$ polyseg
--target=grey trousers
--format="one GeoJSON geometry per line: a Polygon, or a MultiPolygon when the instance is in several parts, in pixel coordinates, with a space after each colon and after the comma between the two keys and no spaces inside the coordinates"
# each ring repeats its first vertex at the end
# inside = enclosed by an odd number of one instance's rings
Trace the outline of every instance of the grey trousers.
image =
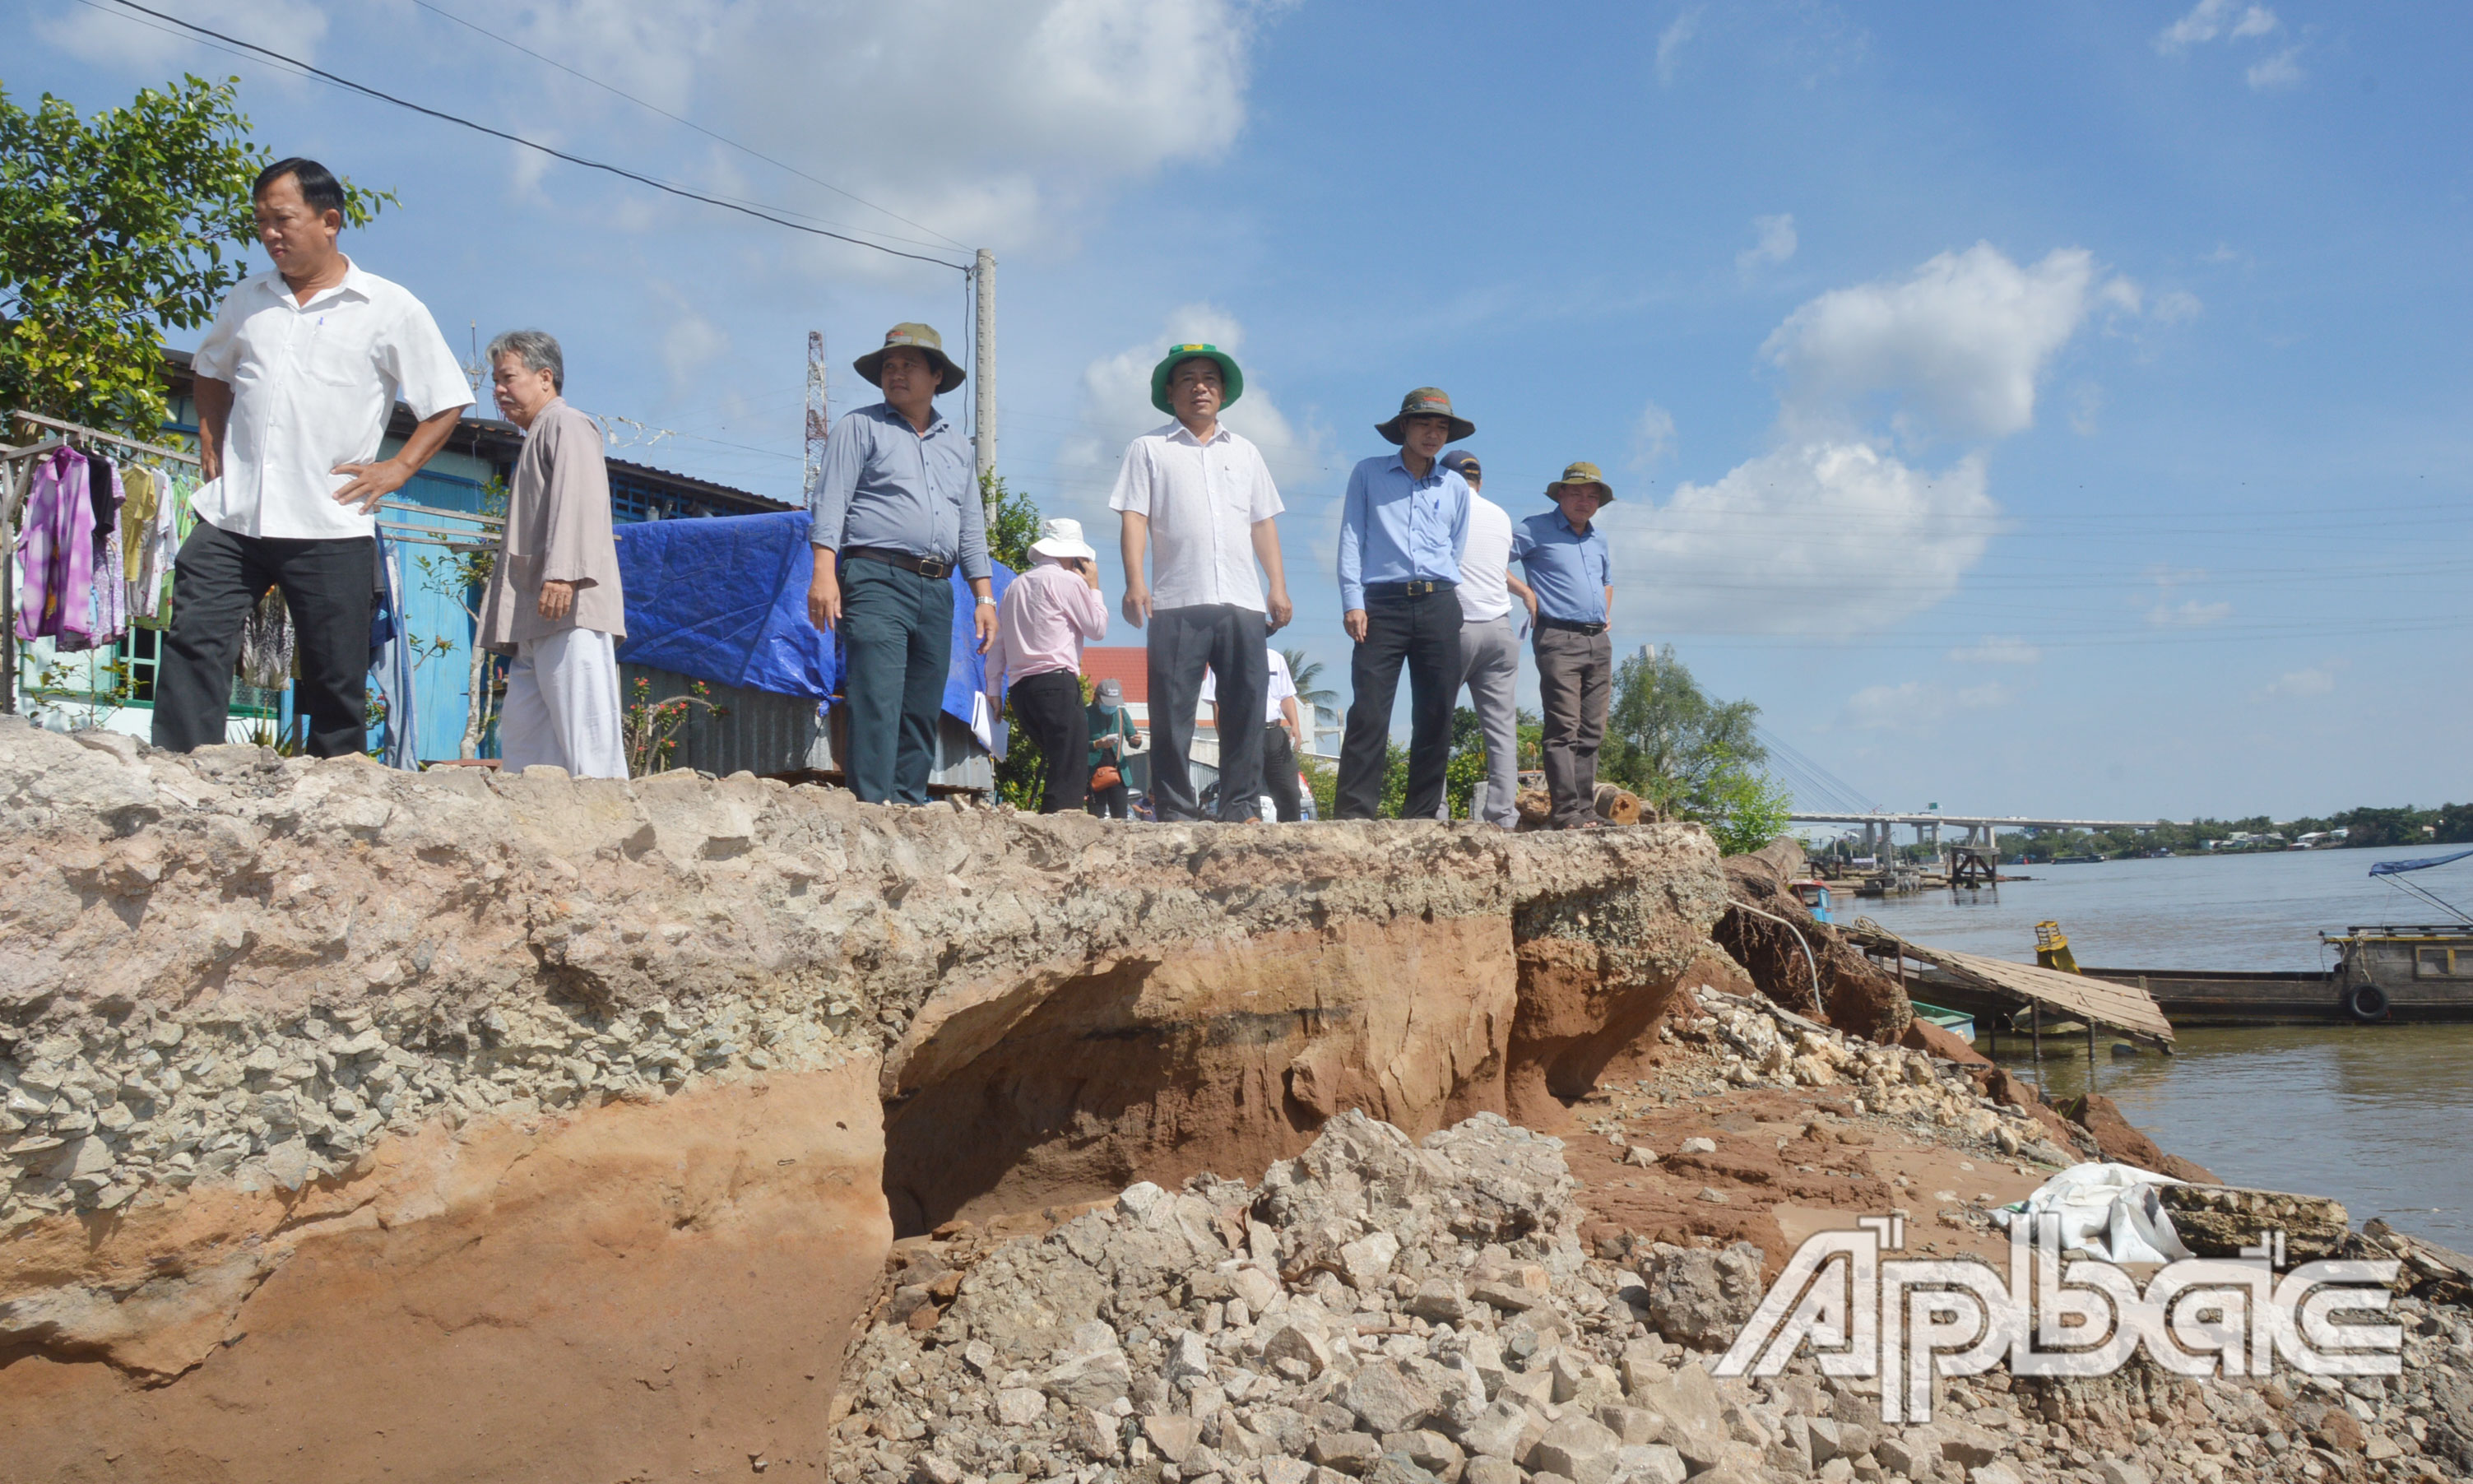
{"type": "MultiPolygon", "coordinates": [[[[1222,717],[1260,718],[1265,710],[1267,687],[1267,619],[1263,611],[1226,605],[1199,605],[1153,610],[1147,643],[1147,678],[1152,749],[1150,798],[1159,823],[1203,819],[1188,766],[1202,676],[1206,666],[1215,675],[1214,693],[1222,717]]],[[[1221,730],[1217,818],[1230,824],[1258,818],[1262,778],[1262,728],[1240,724],[1221,730]]]]}
{"type": "Polygon", "coordinates": [[[1559,828],[1574,827],[1594,818],[1597,758],[1608,713],[1612,669],[1610,634],[1591,634],[1541,626],[1534,636],[1534,654],[1539,672],[1543,727],[1543,762],[1552,804],[1552,824],[1559,828]]]}
{"type": "Polygon", "coordinates": [[[1510,613],[1491,620],[1467,622],[1461,632],[1464,683],[1483,734],[1488,764],[1482,820],[1507,829],[1517,825],[1517,716],[1515,693],[1519,667],[1518,644],[1510,613]]]}

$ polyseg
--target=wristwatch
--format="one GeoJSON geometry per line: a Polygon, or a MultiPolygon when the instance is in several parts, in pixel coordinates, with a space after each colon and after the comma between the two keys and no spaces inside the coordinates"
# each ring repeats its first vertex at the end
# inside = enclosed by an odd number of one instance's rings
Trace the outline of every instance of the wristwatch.
{"type": "Polygon", "coordinates": [[[997,600],[992,596],[979,596],[976,600],[977,606],[996,606],[997,600]]]}

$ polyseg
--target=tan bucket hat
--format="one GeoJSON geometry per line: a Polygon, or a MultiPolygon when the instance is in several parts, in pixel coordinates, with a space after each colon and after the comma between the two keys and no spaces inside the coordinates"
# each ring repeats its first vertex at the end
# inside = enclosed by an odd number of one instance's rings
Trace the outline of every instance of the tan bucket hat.
{"type": "Polygon", "coordinates": [[[1421,387],[1410,392],[1403,399],[1399,413],[1389,420],[1376,425],[1376,431],[1395,446],[1405,443],[1405,423],[1409,418],[1423,416],[1442,416],[1450,422],[1449,442],[1457,442],[1473,436],[1476,430],[1474,423],[1454,414],[1448,395],[1434,387],[1421,387]]]}
{"type": "Polygon", "coordinates": [[[903,322],[887,332],[883,346],[852,362],[853,369],[871,384],[880,386],[880,368],[886,353],[893,348],[907,347],[923,351],[939,373],[938,395],[949,393],[963,383],[967,374],[945,354],[939,333],[924,323],[903,322]]]}
{"type": "Polygon", "coordinates": [[[1610,486],[1605,482],[1598,467],[1592,463],[1583,461],[1569,464],[1559,479],[1549,484],[1546,492],[1549,498],[1555,498],[1557,490],[1566,486],[1580,487],[1595,487],[1600,506],[1614,501],[1615,497],[1610,486]]]}

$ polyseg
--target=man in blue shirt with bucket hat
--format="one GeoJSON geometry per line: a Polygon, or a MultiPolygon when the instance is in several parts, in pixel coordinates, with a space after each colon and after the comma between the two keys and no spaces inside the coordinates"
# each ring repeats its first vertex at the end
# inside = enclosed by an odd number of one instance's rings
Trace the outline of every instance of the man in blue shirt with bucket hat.
{"type": "Polygon", "coordinates": [[[1397,415],[1375,429],[1400,451],[1360,461],[1352,473],[1342,514],[1338,559],[1344,626],[1353,641],[1352,692],[1336,788],[1336,812],[1341,819],[1374,819],[1383,789],[1391,718],[1401,669],[1409,670],[1412,720],[1408,778],[1402,818],[1434,820],[1443,802],[1454,705],[1461,678],[1460,633],[1464,616],[1456,593],[1469,529],[1471,491],[1461,475],[1437,463],[1445,443],[1473,436],[1475,424],[1456,416],[1442,390],[1425,386],[1406,395],[1397,415]]]}
{"type": "Polygon", "coordinates": [[[831,429],[815,488],[809,491],[813,566],[807,611],[817,628],[837,630],[843,646],[847,753],[842,761],[848,786],[864,802],[925,804],[952,642],[954,598],[948,579],[957,566],[974,593],[976,648],[984,654],[996,632],[996,607],[971,443],[934,408],[933,398],[961,385],[966,373],[945,355],[936,330],[907,322],[888,331],[883,347],[857,359],[853,369],[886,394],[883,401],[852,411],[831,429]]]}
{"type": "Polygon", "coordinates": [[[1594,515],[1614,498],[1597,465],[1575,461],[1546,491],[1557,508],[1526,518],[1515,530],[1511,557],[1525,569],[1536,628],[1532,649],[1538,668],[1543,726],[1543,760],[1556,828],[1584,827],[1594,823],[1597,765],[1608,711],[1612,671],[1609,628],[1612,596],[1610,547],[1593,524],[1594,515]]]}

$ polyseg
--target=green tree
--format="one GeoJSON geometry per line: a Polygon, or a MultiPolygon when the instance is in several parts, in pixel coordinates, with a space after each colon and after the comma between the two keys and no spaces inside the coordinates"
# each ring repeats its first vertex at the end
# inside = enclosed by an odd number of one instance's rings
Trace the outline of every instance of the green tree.
{"type": "Polygon", "coordinates": [[[1026,569],[1032,559],[1028,548],[1038,539],[1044,515],[1030,495],[1012,491],[1003,477],[992,469],[980,474],[980,487],[986,517],[986,537],[989,555],[1016,572],[1026,569]]]}
{"type": "MultiPolygon", "coordinates": [[[[0,403],[139,437],[153,437],[168,418],[160,346],[164,328],[197,329],[209,323],[222,298],[250,273],[248,254],[255,239],[250,186],[273,155],[249,139],[249,121],[236,108],[236,78],[212,84],[192,75],[82,120],[71,104],[47,94],[29,111],[0,93],[0,403]]],[[[347,184],[346,223],[362,227],[395,197],[347,184]]]]}
{"type": "Polygon", "coordinates": [[[1724,855],[1742,854],[1760,850],[1786,831],[1791,807],[1791,794],[1767,776],[1746,770],[1737,770],[1721,775],[1712,790],[1712,813],[1705,821],[1724,855]]]}
{"type": "Polygon", "coordinates": [[[1767,754],[1756,737],[1757,705],[1748,701],[1719,702],[1710,698],[1670,646],[1625,658],[1615,678],[1606,744],[1601,756],[1600,777],[1628,789],[1669,816],[1696,817],[1714,807],[1720,780],[1735,773],[1759,770],[1767,754]]]}

